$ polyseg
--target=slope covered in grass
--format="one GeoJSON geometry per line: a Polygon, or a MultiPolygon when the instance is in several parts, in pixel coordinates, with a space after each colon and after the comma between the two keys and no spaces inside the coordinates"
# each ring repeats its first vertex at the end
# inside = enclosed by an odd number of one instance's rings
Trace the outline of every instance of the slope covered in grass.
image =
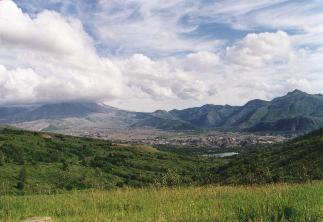
{"type": "Polygon", "coordinates": [[[17,222],[32,216],[51,216],[55,222],[87,222],[100,221],[135,222],[149,221],[160,222],[166,221],[171,222],[230,222],[234,221],[290,222],[304,221],[309,222],[322,222],[323,192],[323,186],[321,182],[312,184],[292,185],[280,184],[255,187],[218,187],[214,186],[169,188],[121,189],[106,191],[96,191],[69,192],[64,194],[24,196],[0,196],[0,221],[7,222],[17,222]]]}
{"type": "Polygon", "coordinates": [[[321,129],[283,144],[275,145],[270,148],[262,149],[252,152],[245,153],[237,156],[227,164],[219,168],[215,173],[218,177],[218,181],[222,183],[233,184],[267,183],[276,182],[302,182],[312,180],[323,180],[323,129],[321,129]]]}
{"type": "Polygon", "coordinates": [[[0,131],[0,193],[15,192],[34,193],[53,192],[59,190],[69,189],[106,188],[127,186],[138,187],[154,184],[176,185],[181,184],[197,184],[204,183],[210,167],[218,164],[219,160],[202,157],[198,157],[182,156],[166,152],[159,151],[151,146],[142,145],[113,144],[109,141],[86,138],[81,138],[54,134],[31,132],[5,128],[0,131]]]}
{"type": "Polygon", "coordinates": [[[236,156],[225,159],[212,158],[200,156],[184,155],[162,151],[148,145],[113,144],[109,141],[52,134],[23,131],[14,129],[4,128],[0,130],[0,194],[9,193],[49,193],[66,190],[96,188],[110,188],[127,186],[132,187],[141,187],[153,185],[198,185],[210,183],[231,184],[253,184],[279,182],[303,182],[323,179],[323,129],[312,133],[283,144],[274,145],[270,148],[260,148],[256,151],[246,152],[236,156]]]}

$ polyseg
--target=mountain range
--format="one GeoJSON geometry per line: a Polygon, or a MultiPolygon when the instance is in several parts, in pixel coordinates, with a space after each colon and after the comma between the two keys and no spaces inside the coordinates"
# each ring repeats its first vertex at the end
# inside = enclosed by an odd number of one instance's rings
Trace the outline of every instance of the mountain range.
{"type": "Polygon", "coordinates": [[[317,129],[323,127],[323,95],[319,94],[309,94],[298,90],[294,90],[286,95],[269,101],[260,100],[258,99],[249,101],[244,106],[216,105],[206,104],[208,105],[180,110],[172,110],[170,111],[160,110],[150,113],[126,111],[102,104],[77,102],[69,103],[47,104],[24,106],[14,106],[0,107],[0,124],[6,124],[34,130],[53,131],[63,132],[65,130],[75,131],[80,130],[113,129],[117,130],[126,129],[148,129],[171,130],[206,130],[211,129],[229,131],[272,132],[294,133],[297,132],[305,132],[317,129]]]}

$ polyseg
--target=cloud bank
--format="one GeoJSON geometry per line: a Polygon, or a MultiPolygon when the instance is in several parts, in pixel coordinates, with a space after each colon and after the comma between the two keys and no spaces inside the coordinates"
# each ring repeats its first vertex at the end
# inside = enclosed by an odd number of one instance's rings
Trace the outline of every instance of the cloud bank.
{"type": "Polygon", "coordinates": [[[84,30],[80,21],[72,18],[66,18],[58,13],[50,11],[44,11],[38,14],[33,18],[24,13],[17,7],[15,3],[9,0],[0,1],[0,68],[0,86],[1,90],[0,99],[0,103],[4,104],[29,103],[35,103],[57,101],[86,100],[99,100],[113,98],[120,95],[122,90],[122,76],[119,70],[109,59],[98,56],[93,46],[93,42],[91,38],[84,30]]]}
{"type": "MultiPolygon", "coordinates": [[[[59,9],[38,5],[40,9],[31,12],[31,7],[36,1],[21,1],[1,0],[0,5],[0,105],[72,101],[85,101],[104,102],[123,108],[144,111],[158,109],[183,108],[207,103],[226,104],[241,104],[252,98],[269,99],[296,88],[312,92],[319,92],[323,86],[322,69],[323,51],[320,24],[316,21],[323,16],[319,11],[313,11],[317,2],[310,1],[301,8],[295,3],[282,4],[283,1],[265,1],[260,2],[241,1],[233,6],[227,1],[220,1],[202,4],[203,1],[152,1],[142,0],[134,2],[129,0],[117,1],[100,0],[97,6],[90,6],[79,3],[77,10],[69,11],[67,6],[72,2],[64,1],[59,9]],[[227,24],[226,29],[230,30],[229,36],[237,36],[233,39],[217,36],[217,32],[225,32],[222,26],[216,26],[217,30],[202,30],[205,24],[227,24]],[[287,8],[294,8],[294,13],[286,13],[287,8]],[[293,33],[291,29],[298,30],[293,33]]],[[[54,2],[48,1],[48,5],[54,2]]]]}

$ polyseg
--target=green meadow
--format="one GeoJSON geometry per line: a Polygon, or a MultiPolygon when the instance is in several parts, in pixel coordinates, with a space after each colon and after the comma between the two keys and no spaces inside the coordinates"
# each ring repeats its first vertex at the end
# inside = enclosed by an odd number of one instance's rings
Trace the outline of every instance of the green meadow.
{"type": "Polygon", "coordinates": [[[189,187],[178,187],[168,188],[164,187],[138,188],[122,188],[107,190],[70,191],[62,194],[42,195],[26,195],[22,196],[12,195],[5,195],[0,197],[0,222],[17,222],[32,216],[51,216],[55,222],[101,222],[106,221],[139,222],[173,222],[214,222],[218,221],[267,222],[281,221],[300,222],[316,222],[323,221],[323,182],[303,184],[281,184],[257,186],[211,186],[189,187]]]}
{"type": "Polygon", "coordinates": [[[323,130],[316,131],[283,144],[278,144],[265,148],[243,153],[234,157],[219,159],[160,150],[154,147],[145,145],[116,144],[109,141],[75,137],[54,134],[31,132],[5,128],[0,131],[0,222],[18,222],[33,216],[51,216],[54,222],[106,222],[110,221],[133,222],[227,222],[237,221],[246,222],[323,222],[323,130]]]}

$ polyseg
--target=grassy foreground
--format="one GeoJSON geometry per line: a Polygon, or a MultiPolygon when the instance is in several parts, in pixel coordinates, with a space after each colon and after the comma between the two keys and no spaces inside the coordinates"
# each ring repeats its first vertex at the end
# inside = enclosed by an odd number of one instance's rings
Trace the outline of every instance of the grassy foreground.
{"type": "Polygon", "coordinates": [[[295,222],[302,221],[306,222],[323,221],[323,182],[294,185],[283,184],[259,186],[223,187],[214,186],[196,187],[162,188],[145,188],[141,189],[123,188],[107,191],[92,190],[88,191],[73,191],[62,194],[22,196],[0,196],[0,222],[16,222],[31,216],[51,216],[55,222],[83,222],[122,221],[126,222],[137,221],[149,222],[162,221],[168,222],[175,221],[187,222],[242,221],[248,222],[253,221],[257,222],[274,221],[291,221],[295,222]]]}

